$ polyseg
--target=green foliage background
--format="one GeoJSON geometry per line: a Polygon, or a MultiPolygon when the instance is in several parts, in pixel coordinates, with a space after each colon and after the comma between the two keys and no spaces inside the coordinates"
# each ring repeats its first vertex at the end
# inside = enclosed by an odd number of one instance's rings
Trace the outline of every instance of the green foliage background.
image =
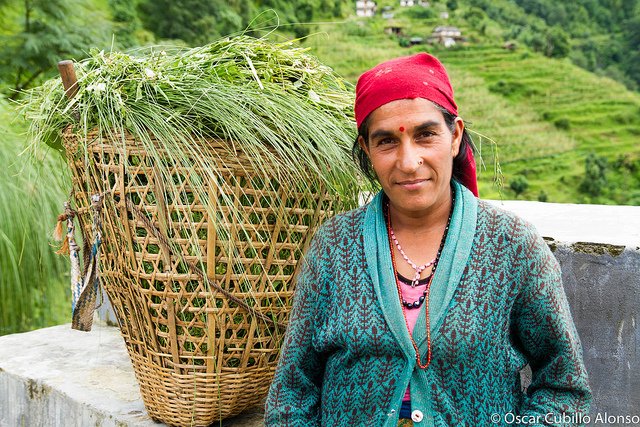
{"type": "Polygon", "coordinates": [[[50,242],[55,220],[60,210],[60,202],[66,198],[62,188],[68,187],[68,178],[65,174],[65,165],[57,155],[30,160],[22,153],[24,149],[24,123],[12,121],[12,113],[6,102],[0,100],[0,161],[4,169],[0,176],[0,335],[63,322],[70,313],[70,301],[66,274],[67,266],[63,259],[55,254],[50,242]]]}
{"type": "MultiPolygon", "coordinates": [[[[640,0],[576,0],[568,3],[551,0],[430,0],[430,7],[399,8],[399,0],[379,0],[376,18],[355,18],[355,1],[337,0],[41,0],[0,0],[0,97],[19,99],[22,91],[56,76],[55,64],[62,58],[83,59],[91,48],[118,50],[159,43],[191,46],[210,42],[224,35],[243,33],[280,40],[309,36],[298,42],[353,83],[362,71],[385,59],[427,50],[442,59],[451,76],[462,116],[473,131],[485,165],[480,174],[480,193],[485,198],[516,197],[510,183],[525,179],[529,184],[518,198],[556,202],[623,204],[640,205],[640,29],[640,0]],[[427,45],[400,47],[401,42],[416,36],[426,38],[437,25],[458,25],[467,41],[449,49],[427,45]],[[501,188],[494,186],[496,153],[489,139],[496,142],[505,184],[501,188]],[[387,25],[402,27],[402,39],[383,33],[387,25]],[[388,5],[395,15],[390,21],[382,18],[379,12],[388,5]],[[504,42],[514,42],[515,50],[503,49],[504,42]]],[[[67,264],[49,246],[49,237],[69,187],[64,164],[56,155],[27,161],[23,122],[18,119],[12,104],[0,101],[0,157],[7,173],[0,180],[0,335],[68,320],[67,264]]]]}

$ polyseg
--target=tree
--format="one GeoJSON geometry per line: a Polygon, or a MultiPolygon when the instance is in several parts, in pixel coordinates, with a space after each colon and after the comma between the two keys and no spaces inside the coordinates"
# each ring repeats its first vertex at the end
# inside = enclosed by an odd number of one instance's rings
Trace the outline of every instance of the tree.
{"type": "Polygon", "coordinates": [[[634,81],[640,85],[640,52],[637,47],[640,46],[640,9],[638,15],[626,22],[624,26],[626,37],[625,46],[624,44],[625,55],[622,64],[626,72],[634,81]]]}
{"type": "Polygon", "coordinates": [[[515,192],[515,196],[517,199],[519,195],[523,193],[529,188],[529,184],[527,178],[521,175],[517,175],[510,183],[510,186],[511,190],[515,192]]]}
{"type": "Polygon", "coordinates": [[[342,0],[335,0],[333,9],[333,13],[332,13],[334,17],[342,17],[343,15],[342,0]]]}
{"type": "Polygon", "coordinates": [[[329,0],[320,0],[319,2],[318,9],[319,15],[324,16],[331,16],[334,3],[329,0]]]}
{"type": "Polygon", "coordinates": [[[546,44],[544,52],[543,52],[546,56],[559,58],[566,57],[569,53],[571,49],[570,40],[568,34],[562,29],[558,27],[554,27],[546,34],[546,44]]]}
{"type": "Polygon", "coordinates": [[[15,100],[22,91],[32,86],[48,72],[54,70],[58,61],[67,58],[81,59],[88,48],[107,39],[105,26],[90,16],[84,15],[85,19],[97,21],[92,25],[88,26],[78,22],[78,17],[83,10],[82,3],[72,0],[6,0],[0,3],[1,7],[19,11],[23,19],[15,32],[0,37],[0,76],[12,86],[12,91],[9,97],[15,100]]]}
{"type": "Polygon", "coordinates": [[[310,32],[310,24],[313,20],[314,14],[314,9],[311,3],[307,1],[301,1],[296,5],[295,10],[295,15],[300,24],[294,26],[294,33],[298,38],[307,36],[310,32]]]}
{"type": "Polygon", "coordinates": [[[237,12],[242,20],[242,24],[244,27],[248,26],[254,15],[254,3],[250,0],[238,0],[236,7],[237,12]]]}
{"type": "Polygon", "coordinates": [[[145,27],[161,38],[170,39],[179,39],[190,45],[196,45],[205,44],[218,38],[222,35],[230,34],[241,30],[243,22],[241,16],[225,2],[217,0],[147,0],[140,4],[141,16],[145,27]]]}
{"type": "Polygon", "coordinates": [[[129,0],[109,0],[109,5],[112,11],[112,17],[115,25],[114,32],[117,44],[125,48],[129,48],[137,45],[138,43],[136,36],[136,32],[140,29],[140,24],[134,3],[129,0]]]}
{"type": "Polygon", "coordinates": [[[473,27],[477,27],[481,24],[479,23],[488,17],[483,10],[477,7],[471,7],[465,12],[463,16],[469,23],[473,27]]]}

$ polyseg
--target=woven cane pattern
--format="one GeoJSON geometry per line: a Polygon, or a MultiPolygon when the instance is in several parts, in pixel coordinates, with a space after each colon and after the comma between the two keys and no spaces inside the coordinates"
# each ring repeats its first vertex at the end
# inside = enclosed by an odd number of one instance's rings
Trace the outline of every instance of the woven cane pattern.
{"type": "Polygon", "coordinates": [[[100,261],[102,282],[115,310],[141,389],[146,408],[152,418],[174,425],[207,425],[260,403],[266,394],[273,375],[293,293],[291,279],[317,225],[333,212],[334,201],[316,186],[317,191],[280,187],[276,179],[267,182],[254,177],[247,155],[238,150],[234,156],[221,156],[223,142],[211,141],[200,149],[219,179],[208,187],[217,219],[213,220],[192,186],[208,175],[196,167],[173,166],[170,181],[159,175],[154,158],[143,151],[138,143],[129,136],[117,142],[101,140],[95,131],[86,138],[87,159],[72,157],[80,141],[72,133],[65,133],[65,146],[70,156],[75,200],[82,228],[88,233],[91,225],[89,206],[91,193],[104,194],[103,251],[100,261]],[[167,191],[170,184],[180,191],[167,191]],[[283,223],[283,213],[289,220],[283,223]]]}
{"type": "MultiPolygon", "coordinates": [[[[477,226],[470,258],[441,324],[432,336],[433,361],[426,371],[433,426],[483,426],[492,424],[490,416],[495,413],[534,414],[588,413],[590,393],[578,338],[561,284],[558,264],[541,237],[523,221],[479,200],[477,226]],[[533,382],[525,392],[521,388],[519,371],[529,360],[534,371],[533,382]]],[[[362,234],[365,208],[328,220],[320,230],[310,249],[306,267],[301,273],[289,329],[284,343],[282,358],[267,401],[267,426],[383,426],[399,411],[399,403],[390,400],[397,395],[407,360],[386,324],[367,269],[362,234]]]]}

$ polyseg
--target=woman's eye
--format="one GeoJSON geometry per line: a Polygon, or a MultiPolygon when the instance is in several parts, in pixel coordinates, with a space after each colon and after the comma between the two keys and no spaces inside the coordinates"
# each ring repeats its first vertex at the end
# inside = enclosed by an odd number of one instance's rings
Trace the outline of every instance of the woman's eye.
{"type": "Polygon", "coordinates": [[[417,135],[417,139],[423,139],[432,137],[435,134],[432,132],[424,131],[426,132],[421,132],[417,135]]]}

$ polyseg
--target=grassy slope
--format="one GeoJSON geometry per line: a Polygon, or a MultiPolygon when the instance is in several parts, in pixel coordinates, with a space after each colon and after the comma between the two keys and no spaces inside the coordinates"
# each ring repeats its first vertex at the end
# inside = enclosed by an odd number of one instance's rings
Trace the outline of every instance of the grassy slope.
{"type": "MultiPolygon", "coordinates": [[[[550,123],[564,121],[570,123],[567,130],[552,129],[543,136],[547,143],[526,144],[526,150],[517,156],[503,155],[504,170],[506,174],[524,173],[540,190],[544,188],[554,201],[566,202],[579,201],[581,197],[576,190],[584,173],[584,158],[590,151],[614,161],[619,155],[627,155],[636,159],[640,157],[640,147],[637,143],[640,137],[640,95],[629,91],[621,84],[606,78],[599,77],[573,65],[567,60],[557,60],[526,52],[510,52],[497,48],[484,48],[480,47],[466,50],[443,52],[439,55],[446,64],[454,69],[463,68],[484,80],[486,86],[502,93],[501,97],[512,107],[527,105],[535,112],[538,119],[550,123]],[[552,144],[557,146],[556,152],[550,155],[544,147],[552,144]],[[557,144],[558,139],[568,137],[573,144],[557,144]]],[[[610,193],[610,197],[619,203],[625,203],[624,187],[610,193]]],[[[529,131],[526,121],[518,125],[524,137],[529,131]]],[[[636,185],[635,194],[640,196],[640,189],[636,185]]]]}
{"type": "MultiPolygon", "coordinates": [[[[499,148],[499,157],[507,184],[515,175],[524,174],[531,185],[524,198],[535,200],[541,191],[546,192],[549,201],[558,202],[632,203],[640,204],[640,180],[612,170],[608,173],[614,186],[606,197],[589,199],[577,190],[584,173],[584,157],[592,151],[612,161],[625,153],[633,159],[640,159],[640,96],[614,81],[596,76],[573,65],[567,60],[552,59],[521,49],[511,52],[498,47],[471,44],[468,48],[433,51],[447,67],[451,75],[462,116],[471,124],[470,128],[495,140],[499,148]],[[569,129],[560,129],[553,124],[561,118],[569,122],[569,129]]],[[[428,47],[400,48],[396,41],[383,33],[384,21],[376,19],[368,21],[351,21],[319,27],[327,34],[311,38],[307,43],[318,57],[354,83],[361,72],[382,60],[423,50],[428,47]]],[[[493,178],[492,153],[484,142],[482,155],[488,168],[480,176],[483,197],[499,197],[499,192],[492,184],[493,178]]],[[[433,23],[421,22],[419,27],[408,26],[414,34],[420,34],[428,27],[433,28],[433,23]]],[[[506,185],[503,197],[514,197],[506,185]]],[[[477,144],[483,140],[476,137],[477,144]]]]}

